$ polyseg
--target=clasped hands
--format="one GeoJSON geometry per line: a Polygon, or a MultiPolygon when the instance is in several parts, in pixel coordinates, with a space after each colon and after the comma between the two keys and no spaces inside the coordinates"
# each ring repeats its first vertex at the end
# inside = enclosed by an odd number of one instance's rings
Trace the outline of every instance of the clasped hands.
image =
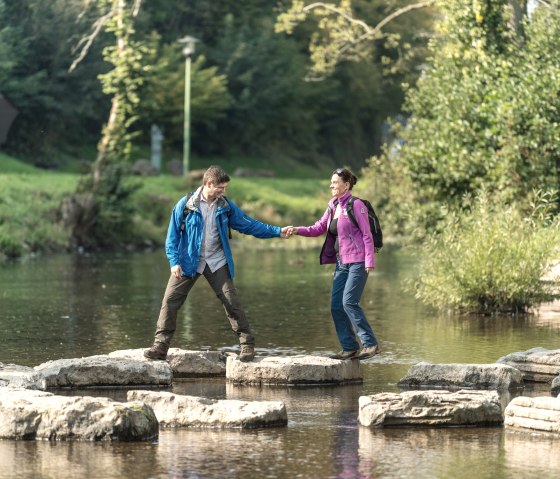
{"type": "Polygon", "coordinates": [[[287,239],[291,237],[292,235],[297,234],[297,228],[296,228],[293,226],[286,226],[281,229],[281,232],[280,237],[283,238],[287,239]]]}

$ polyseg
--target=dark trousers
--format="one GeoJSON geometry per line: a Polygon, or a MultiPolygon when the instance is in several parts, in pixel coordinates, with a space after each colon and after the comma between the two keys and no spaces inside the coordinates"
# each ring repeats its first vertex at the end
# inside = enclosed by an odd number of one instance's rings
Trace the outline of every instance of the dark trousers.
{"type": "MultiPolygon", "coordinates": [[[[240,345],[254,345],[254,339],[247,319],[244,310],[239,301],[236,289],[230,276],[227,264],[212,273],[207,265],[202,273],[222,303],[233,331],[239,338],[240,345]]],[[[185,277],[178,279],[171,275],[164,296],[156,328],[155,341],[169,348],[176,327],[178,311],[185,301],[191,289],[201,275],[197,275],[191,278],[185,277]]]]}

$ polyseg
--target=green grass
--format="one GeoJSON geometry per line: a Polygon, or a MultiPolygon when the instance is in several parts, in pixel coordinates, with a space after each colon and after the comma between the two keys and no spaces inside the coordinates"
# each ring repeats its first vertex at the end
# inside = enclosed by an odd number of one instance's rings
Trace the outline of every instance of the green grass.
{"type": "MultiPolygon", "coordinates": [[[[33,167],[6,155],[0,154],[0,256],[17,257],[33,252],[64,251],[68,246],[71,232],[61,226],[59,209],[63,198],[74,192],[80,178],[79,174],[50,172],[33,167]]],[[[311,176],[311,171],[306,165],[296,170],[294,165],[294,178],[283,177],[267,178],[241,178],[233,177],[226,194],[248,214],[262,221],[280,226],[311,224],[321,216],[329,197],[328,188],[329,167],[321,179],[311,176]]],[[[171,210],[181,197],[199,185],[189,185],[187,178],[162,175],[155,177],[130,177],[125,181],[136,183],[140,187],[131,195],[135,208],[133,237],[124,241],[131,244],[144,244],[148,241],[158,245],[164,242],[171,210]]],[[[233,173],[236,167],[232,160],[217,162],[233,173]]],[[[257,164],[248,160],[243,166],[252,165],[256,168],[257,164]]],[[[284,172],[289,172],[286,164],[284,172]]]]}
{"type": "Polygon", "coordinates": [[[41,174],[42,170],[39,169],[18,160],[6,154],[0,153],[0,174],[18,173],[37,174],[41,174]]]}

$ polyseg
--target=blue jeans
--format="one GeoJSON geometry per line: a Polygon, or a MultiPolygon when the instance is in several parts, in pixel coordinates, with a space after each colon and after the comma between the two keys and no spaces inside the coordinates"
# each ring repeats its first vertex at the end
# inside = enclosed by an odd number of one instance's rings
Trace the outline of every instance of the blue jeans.
{"type": "Polygon", "coordinates": [[[360,346],[356,338],[356,332],[364,348],[377,345],[377,340],[367,320],[359,302],[367,281],[368,274],[365,270],[365,263],[342,264],[338,261],[334,275],[331,300],[331,312],[339,341],[344,351],[352,351],[359,350],[360,346]]]}

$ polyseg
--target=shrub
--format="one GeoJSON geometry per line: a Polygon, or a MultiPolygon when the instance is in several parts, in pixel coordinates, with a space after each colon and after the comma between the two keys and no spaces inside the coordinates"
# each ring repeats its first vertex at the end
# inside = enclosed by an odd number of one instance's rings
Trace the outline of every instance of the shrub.
{"type": "Polygon", "coordinates": [[[487,314],[497,312],[526,312],[529,307],[552,298],[554,284],[541,279],[557,255],[560,236],[559,222],[550,215],[551,204],[557,199],[551,194],[538,193],[525,211],[517,206],[483,192],[473,200],[467,202],[464,212],[451,212],[447,214],[444,226],[439,234],[435,233],[427,240],[420,264],[419,276],[414,285],[416,297],[428,304],[441,309],[487,314]]]}

